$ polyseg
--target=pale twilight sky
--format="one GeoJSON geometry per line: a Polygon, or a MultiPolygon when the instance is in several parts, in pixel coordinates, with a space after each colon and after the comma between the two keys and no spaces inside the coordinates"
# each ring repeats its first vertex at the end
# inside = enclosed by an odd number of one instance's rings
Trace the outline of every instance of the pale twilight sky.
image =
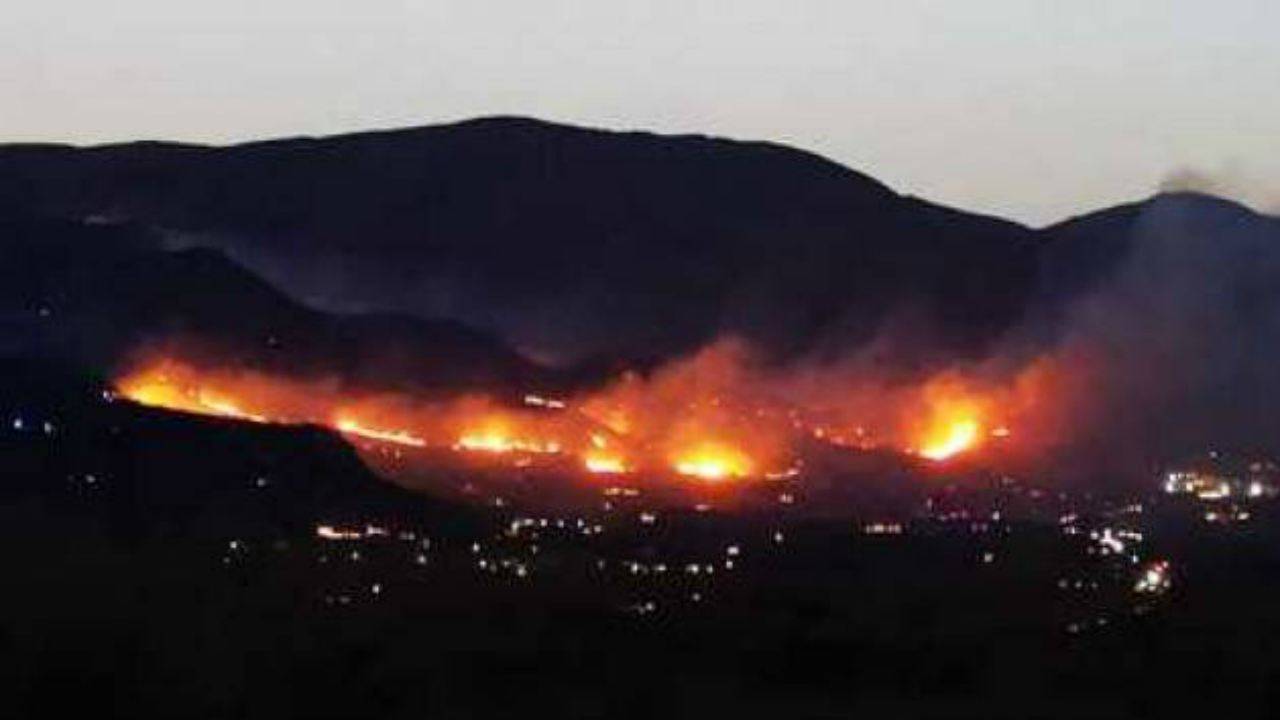
{"type": "Polygon", "coordinates": [[[911,194],[1037,224],[1149,194],[1174,171],[1191,169],[1214,178],[1220,189],[1265,210],[1280,208],[1280,4],[1275,0],[667,0],[644,2],[545,0],[395,0],[20,0],[4,9],[0,32],[0,142],[42,140],[84,143],[152,138],[215,142],[443,122],[480,115],[517,114],[607,128],[700,133],[779,141],[819,152],[911,194]]]}

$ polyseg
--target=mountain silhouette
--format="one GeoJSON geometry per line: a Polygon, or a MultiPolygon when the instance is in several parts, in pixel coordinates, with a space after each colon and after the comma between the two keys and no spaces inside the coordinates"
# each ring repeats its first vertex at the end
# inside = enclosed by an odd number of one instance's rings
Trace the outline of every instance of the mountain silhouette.
{"type": "MultiPolygon", "coordinates": [[[[624,366],[651,366],[725,334],[743,336],[777,360],[856,351],[876,337],[896,337],[884,362],[899,365],[978,358],[1003,349],[1007,338],[1032,336],[1043,346],[1080,331],[1077,305],[1124,280],[1132,297],[1194,297],[1204,287],[1250,287],[1251,321],[1270,328],[1265,283],[1238,273],[1270,266],[1280,222],[1219,198],[1183,192],[1105,209],[1039,230],[902,196],[871,178],[807,152],[767,143],[591,130],[520,118],[488,118],[449,125],[215,147],[150,142],[86,148],[51,145],[0,146],[0,217],[9,217],[3,230],[5,352],[21,351],[33,338],[43,350],[102,363],[149,338],[188,334],[259,365],[337,373],[356,382],[457,388],[544,385],[599,378],[624,366]],[[1217,281],[1207,284],[1159,250],[1181,247],[1217,281]],[[1133,262],[1150,263],[1169,279],[1134,277],[1133,262]],[[548,372],[546,362],[573,365],[576,373],[548,372]]],[[[1140,310],[1165,311],[1162,304],[1125,313],[1138,335],[1152,327],[1140,310]]],[[[1230,328],[1258,345],[1267,335],[1233,323],[1230,328]]],[[[1224,290],[1197,303],[1211,309],[1230,292],[1224,290]]]]}
{"type": "Polygon", "coordinates": [[[687,350],[725,332],[749,337],[781,358],[813,350],[855,347],[904,314],[945,352],[974,353],[1016,319],[1037,278],[1038,234],[1014,223],[952,210],[898,194],[866,176],[807,152],[773,144],[583,129],[518,118],[487,118],[458,124],[320,138],[300,138],[221,147],[144,143],[86,148],[29,145],[0,148],[0,203],[66,219],[138,223],[155,229],[170,246],[219,247],[287,292],[319,308],[345,311],[375,309],[456,320],[501,336],[535,356],[558,362],[602,356],[660,357],[687,350]]]}
{"type": "Polygon", "coordinates": [[[155,235],[140,227],[128,225],[88,225],[71,221],[11,216],[0,222],[0,323],[4,355],[54,358],[104,372],[132,359],[136,351],[178,349],[185,355],[225,363],[229,358],[256,369],[333,378],[364,389],[409,388],[424,392],[511,389],[539,383],[547,374],[496,339],[452,321],[436,321],[395,314],[334,315],[305,307],[212,248],[199,248],[171,251],[156,247],[155,235]]]}

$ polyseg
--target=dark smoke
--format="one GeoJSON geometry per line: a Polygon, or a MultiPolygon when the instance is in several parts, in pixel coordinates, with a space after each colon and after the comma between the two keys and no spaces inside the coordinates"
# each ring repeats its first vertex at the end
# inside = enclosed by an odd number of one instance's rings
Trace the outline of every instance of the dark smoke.
{"type": "Polygon", "coordinates": [[[1161,181],[1158,191],[1168,194],[1191,193],[1227,198],[1246,205],[1259,212],[1272,213],[1280,212],[1280,187],[1270,173],[1251,168],[1240,162],[1227,162],[1211,170],[1187,166],[1176,169],[1161,181]]]}
{"type": "Polygon", "coordinates": [[[1155,464],[1211,447],[1244,452],[1276,451],[1280,433],[1280,222],[1225,201],[1195,194],[1169,194],[1137,207],[1127,236],[1112,239],[1129,247],[1122,263],[1101,286],[1068,304],[1062,329],[1051,351],[1065,373],[1064,399],[1073,436],[1068,450],[1073,469],[1083,472],[1147,473],[1155,464]]]}

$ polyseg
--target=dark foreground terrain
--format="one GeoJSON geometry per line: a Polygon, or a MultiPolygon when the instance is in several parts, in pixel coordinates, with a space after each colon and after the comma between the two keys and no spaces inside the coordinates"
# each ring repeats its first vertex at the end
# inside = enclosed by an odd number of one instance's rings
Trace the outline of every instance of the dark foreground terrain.
{"type": "Polygon", "coordinates": [[[617,504],[578,514],[523,516],[519,508],[460,507],[402,491],[370,474],[348,446],[321,430],[250,426],[149,411],[103,397],[93,383],[72,372],[24,362],[5,364],[0,442],[0,557],[6,580],[0,599],[0,654],[5,716],[186,717],[537,717],[701,716],[846,717],[865,711],[890,716],[1039,717],[1149,717],[1168,711],[1216,712],[1229,717],[1266,715],[1277,679],[1278,524],[1268,504],[1260,504],[1248,526],[1221,529],[1191,522],[1183,507],[1042,494],[1006,480],[999,487],[953,493],[897,526],[791,518],[784,513],[739,518],[617,504]],[[1172,562],[1172,585],[1157,592],[1136,591],[1133,579],[1159,557],[1172,562]],[[1097,538],[1140,532],[1123,552],[1102,553],[1097,538]]]}

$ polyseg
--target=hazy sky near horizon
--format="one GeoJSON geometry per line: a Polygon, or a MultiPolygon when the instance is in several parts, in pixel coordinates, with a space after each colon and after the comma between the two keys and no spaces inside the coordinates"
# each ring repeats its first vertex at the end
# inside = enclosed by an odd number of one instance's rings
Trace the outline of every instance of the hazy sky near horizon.
{"type": "Polygon", "coordinates": [[[515,114],[608,128],[700,133],[779,141],[812,150],[874,176],[902,192],[1037,224],[1153,193],[1169,177],[1241,199],[1260,209],[1280,209],[1280,3],[1275,0],[751,0],[570,1],[256,0],[44,0],[7,7],[0,29],[0,140],[90,143],[146,138],[214,143],[452,121],[480,115],[515,114]]]}

